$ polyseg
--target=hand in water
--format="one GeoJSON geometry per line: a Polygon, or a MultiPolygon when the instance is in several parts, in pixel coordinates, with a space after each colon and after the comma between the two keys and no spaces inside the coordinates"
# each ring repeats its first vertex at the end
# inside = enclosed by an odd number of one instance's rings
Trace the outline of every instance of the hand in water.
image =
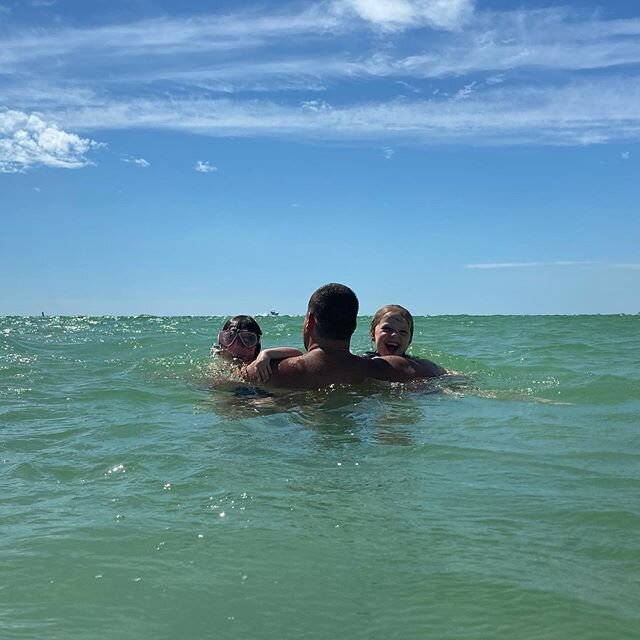
{"type": "Polygon", "coordinates": [[[260,382],[264,382],[268,381],[271,376],[272,372],[271,363],[270,365],[272,359],[270,355],[267,351],[261,351],[258,356],[254,362],[255,368],[259,378],[260,382]]]}

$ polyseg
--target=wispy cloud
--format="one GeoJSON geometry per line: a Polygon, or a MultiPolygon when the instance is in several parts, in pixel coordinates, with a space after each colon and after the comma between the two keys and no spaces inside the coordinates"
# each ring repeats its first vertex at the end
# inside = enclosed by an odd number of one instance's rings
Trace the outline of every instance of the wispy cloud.
{"type": "Polygon", "coordinates": [[[380,143],[443,144],[465,142],[477,144],[585,144],[640,138],[640,18],[606,20],[596,14],[560,8],[498,12],[475,9],[472,0],[328,0],[304,5],[286,3],[269,15],[248,9],[188,17],[164,17],[128,23],[80,28],[65,27],[5,33],[0,57],[0,103],[25,113],[40,112],[44,119],[68,130],[92,131],[110,128],[151,128],[179,130],[208,135],[259,135],[358,140],[367,139],[380,143]],[[358,90],[335,93],[334,87],[355,86],[358,90]],[[411,30],[423,30],[425,37],[416,37],[411,30]],[[563,72],[540,75],[540,69],[563,72]]]}
{"type": "Polygon", "coordinates": [[[0,173],[18,173],[37,166],[44,166],[60,168],[79,168],[91,163],[86,156],[90,151],[104,145],[92,140],[64,131],[54,124],[46,122],[39,115],[8,110],[0,112],[0,173]]]}
{"type": "Polygon", "coordinates": [[[395,83],[400,86],[413,93],[418,94],[422,93],[421,89],[406,82],[402,80],[396,80],[395,83]]]}
{"type": "Polygon", "coordinates": [[[218,171],[217,167],[210,165],[209,162],[198,160],[194,168],[196,172],[207,173],[212,173],[218,171]]]}
{"type": "Polygon", "coordinates": [[[326,102],[322,100],[311,100],[309,101],[304,101],[300,103],[301,108],[304,110],[316,113],[327,112],[332,110],[331,105],[326,102]]]}
{"type": "Polygon", "coordinates": [[[461,89],[456,92],[453,97],[454,100],[463,100],[469,98],[472,94],[477,83],[478,82],[474,81],[464,86],[462,89],[461,89]]]}
{"type": "Polygon", "coordinates": [[[485,80],[485,84],[490,85],[500,84],[504,82],[505,78],[504,74],[497,74],[489,76],[485,80]]]}
{"type": "Polygon", "coordinates": [[[537,70],[572,70],[605,69],[640,62],[640,20],[636,18],[623,20],[603,20],[578,13],[570,14],[565,8],[531,11],[491,12],[478,13],[472,27],[451,35],[446,41],[401,59],[379,59],[382,69],[402,69],[410,75],[433,78],[493,71],[492,77],[499,78],[502,71],[518,69],[532,73],[537,70]]]}
{"type": "Polygon", "coordinates": [[[621,153],[621,158],[624,160],[629,160],[630,158],[630,152],[626,151],[621,153]]]}
{"type": "Polygon", "coordinates": [[[141,167],[146,168],[150,166],[150,162],[143,158],[138,158],[126,156],[126,157],[121,158],[122,162],[134,164],[141,167]]]}
{"type": "Polygon", "coordinates": [[[270,100],[193,99],[167,101],[154,99],[97,103],[89,108],[70,108],[56,115],[66,127],[76,130],[94,130],[98,128],[151,128],[181,130],[213,136],[246,135],[275,136],[285,135],[309,138],[393,140],[427,144],[440,144],[468,141],[480,144],[520,144],[524,143],[567,144],[589,144],[611,140],[640,138],[640,77],[617,80],[597,79],[561,88],[509,89],[500,84],[488,93],[475,93],[464,100],[452,101],[437,96],[429,100],[404,100],[335,106],[315,101],[298,105],[283,104],[270,100]]]}
{"type": "Polygon", "coordinates": [[[235,13],[207,15],[186,18],[166,17],[96,27],[74,28],[68,27],[15,34],[5,38],[0,56],[0,65],[26,64],[32,61],[45,62],[52,54],[62,59],[84,54],[89,56],[94,67],[102,62],[126,60],[137,65],[144,63],[144,58],[173,59],[188,55],[227,53],[234,51],[255,51],[281,41],[285,37],[302,37],[312,34],[321,34],[329,30],[341,32],[341,22],[321,3],[317,3],[302,11],[267,14],[241,10],[235,13]]]}
{"type": "Polygon", "coordinates": [[[394,76],[405,81],[410,77],[434,78],[489,71],[495,79],[503,70],[540,68],[580,70],[640,63],[640,18],[609,20],[562,9],[473,13],[473,3],[467,0],[343,0],[339,2],[309,4],[302,12],[285,8],[269,16],[248,11],[186,18],[158,18],[129,23],[81,28],[65,28],[6,34],[0,54],[0,69],[58,76],[71,67],[80,78],[84,75],[81,60],[91,61],[86,73],[95,77],[95,69],[120,63],[118,82],[133,81],[142,74],[159,78],[188,78],[185,73],[203,74],[210,68],[212,80],[231,69],[241,86],[252,65],[259,62],[262,78],[271,70],[273,74],[306,74],[312,76],[394,76]],[[392,24],[428,28],[451,26],[453,30],[425,40],[403,40],[403,33],[388,36],[410,52],[399,58],[376,40],[364,38],[363,24],[392,24]],[[354,34],[362,41],[352,56],[354,34]],[[456,29],[463,17],[467,23],[464,30],[456,29]],[[284,40],[297,48],[282,47],[284,40]]]}
{"type": "Polygon", "coordinates": [[[490,269],[515,269],[524,268],[557,267],[578,267],[582,266],[627,269],[640,269],[640,264],[634,263],[608,263],[600,261],[551,261],[549,262],[517,262],[495,263],[490,263],[468,264],[465,268],[472,269],[479,269],[483,270],[490,269]]]}
{"type": "Polygon", "coordinates": [[[386,160],[390,160],[395,154],[395,150],[389,147],[384,147],[382,150],[383,156],[386,160]]]}

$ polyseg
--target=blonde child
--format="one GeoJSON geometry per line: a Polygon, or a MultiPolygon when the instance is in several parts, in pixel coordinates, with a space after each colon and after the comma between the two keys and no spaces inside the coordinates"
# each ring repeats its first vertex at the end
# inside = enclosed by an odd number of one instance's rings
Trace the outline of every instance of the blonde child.
{"type": "Polygon", "coordinates": [[[428,360],[410,357],[406,352],[412,341],[414,329],[413,317],[407,309],[399,305],[384,305],[373,316],[370,327],[370,336],[375,349],[363,355],[368,358],[391,356],[399,356],[407,358],[420,366],[425,376],[433,377],[445,374],[447,370],[428,360]]]}

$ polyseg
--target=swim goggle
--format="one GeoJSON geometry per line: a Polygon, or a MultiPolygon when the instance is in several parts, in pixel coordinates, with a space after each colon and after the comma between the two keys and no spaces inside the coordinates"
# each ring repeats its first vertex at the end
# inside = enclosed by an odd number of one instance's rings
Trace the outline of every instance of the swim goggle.
{"type": "Polygon", "coordinates": [[[259,336],[255,333],[250,331],[244,330],[237,331],[233,330],[223,330],[218,335],[218,344],[226,348],[230,347],[238,337],[244,347],[249,348],[255,347],[259,340],[259,336]]]}

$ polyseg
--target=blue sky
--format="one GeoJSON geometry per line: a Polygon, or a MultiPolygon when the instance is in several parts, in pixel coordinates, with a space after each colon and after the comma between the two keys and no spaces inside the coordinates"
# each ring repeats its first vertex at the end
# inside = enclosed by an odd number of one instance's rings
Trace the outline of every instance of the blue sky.
{"type": "Polygon", "coordinates": [[[389,302],[403,304],[416,314],[640,313],[640,8],[635,0],[560,3],[531,0],[329,0],[317,2],[176,2],[149,0],[0,0],[0,314],[169,314],[304,313],[309,294],[324,282],[337,281],[350,285],[360,296],[362,314],[389,302]]]}

